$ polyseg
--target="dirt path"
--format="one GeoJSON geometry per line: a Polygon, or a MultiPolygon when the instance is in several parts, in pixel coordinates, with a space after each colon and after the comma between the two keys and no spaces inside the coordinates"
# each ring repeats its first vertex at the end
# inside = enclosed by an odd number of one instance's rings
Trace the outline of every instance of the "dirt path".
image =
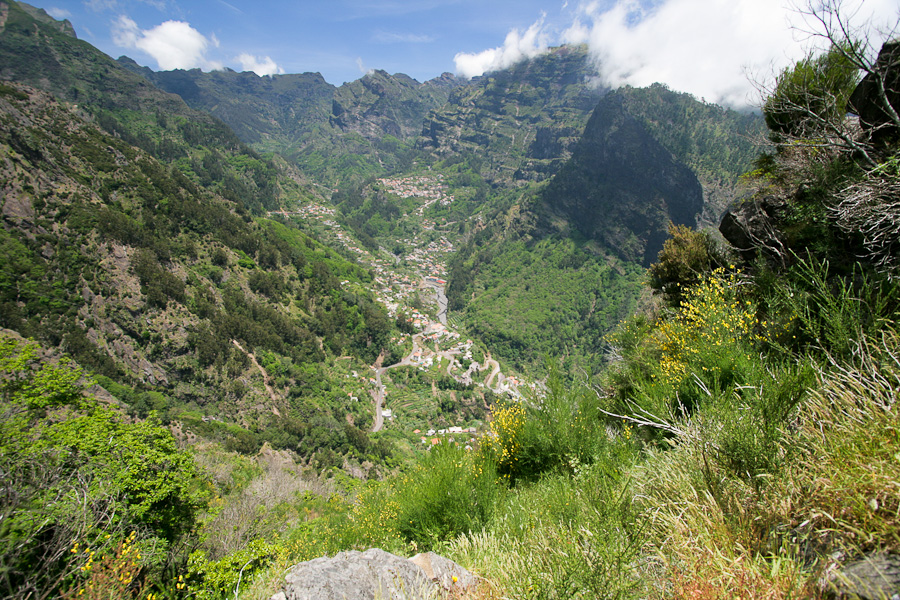
{"type": "MultiPolygon", "coordinates": [[[[279,398],[271,385],[271,381],[269,376],[265,369],[260,365],[255,357],[252,353],[246,351],[237,340],[232,340],[232,342],[239,350],[247,355],[253,364],[261,374],[263,378],[264,385],[273,403],[278,403],[279,398]]],[[[277,406],[273,405],[273,411],[278,415],[277,406]]]]}

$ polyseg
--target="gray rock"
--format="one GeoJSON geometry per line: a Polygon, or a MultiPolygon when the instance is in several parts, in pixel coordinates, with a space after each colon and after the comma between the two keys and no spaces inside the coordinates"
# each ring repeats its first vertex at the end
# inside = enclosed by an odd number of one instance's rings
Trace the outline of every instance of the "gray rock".
{"type": "Polygon", "coordinates": [[[428,578],[445,590],[466,589],[474,588],[477,584],[477,577],[458,564],[432,552],[418,554],[408,560],[423,570],[428,578]]]}
{"type": "Polygon", "coordinates": [[[757,252],[761,251],[770,258],[784,260],[785,250],[782,235],[776,223],[777,214],[784,207],[784,202],[774,197],[764,197],[742,202],[730,208],[722,218],[719,229],[724,238],[747,259],[753,259],[757,252]]]}
{"type": "Polygon", "coordinates": [[[871,132],[875,138],[889,138],[897,134],[896,125],[883,106],[886,98],[896,111],[900,106],[900,40],[894,40],[885,43],[880,51],[873,69],[877,75],[870,73],[865,76],[855,89],[849,99],[848,109],[859,116],[862,127],[871,132]],[[882,78],[886,97],[881,96],[878,78],[882,78]]]}
{"type": "Polygon", "coordinates": [[[837,600],[900,600],[900,555],[882,553],[869,555],[857,560],[848,562],[837,569],[829,576],[826,585],[829,598],[837,600]]]}
{"type": "Polygon", "coordinates": [[[281,591],[273,596],[271,600],[386,600],[430,600],[443,597],[449,591],[464,592],[473,587],[477,581],[473,575],[457,564],[432,553],[417,556],[410,560],[373,548],[364,552],[354,551],[341,552],[332,558],[324,557],[298,564],[287,575],[281,591]]]}

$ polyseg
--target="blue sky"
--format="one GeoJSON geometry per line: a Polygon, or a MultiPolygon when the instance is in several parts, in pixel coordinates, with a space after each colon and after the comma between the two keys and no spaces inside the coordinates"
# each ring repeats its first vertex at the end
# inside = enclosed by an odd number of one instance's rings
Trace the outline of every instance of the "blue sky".
{"type": "MultiPolygon", "coordinates": [[[[658,81],[711,101],[734,106],[753,105],[754,89],[748,78],[760,79],[799,58],[816,39],[801,33],[814,27],[782,0],[260,0],[251,3],[238,0],[47,0],[47,4],[31,0],[57,18],[69,18],[79,36],[115,58],[124,54],[155,70],[186,68],[252,70],[261,75],[318,71],[333,85],[360,78],[370,68],[403,73],[423,82],[448,70],[467,77],[506,66],[561,43],[589,43],[603,81],[611,85],[647,85],[658,81]]],[[[866,0],[853,22],[895,24],[898,16],[897,0],[866,0]]]]}

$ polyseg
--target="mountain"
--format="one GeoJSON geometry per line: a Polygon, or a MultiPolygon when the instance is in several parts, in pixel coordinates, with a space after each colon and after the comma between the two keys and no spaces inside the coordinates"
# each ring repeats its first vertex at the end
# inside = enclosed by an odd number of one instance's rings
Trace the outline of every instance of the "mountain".
{"type": "MultiPolygon", "coordinates": [[[[368,364],[389,344],[390,322],[385,311],[364,292],[350,293],[342,288],[340,280],[362,287],[372,281],[371,273],[286,224],[253,219],[232,202],[98,128],[80,108],[60,104],[41,90],[5,83],[0,91],[0,145],[5,153],[2,194],[2,293],[0,311],[1,325],[61,348],[104,379],[107,388],[142,416],[152,409],[168,419],[180,414],[189,421],[208,414],[263,433],[278,445],[298,443],[323,424],[343,430],[330,411],[344,419],[344,407],[314,393],[329,377],[325,369],[329,353],[349,354],[368,364]],[[259,365],[280,376],[271,381],[259,365]],[[355,325],[351,333],[345,322],[352,314],[355,325]]],[[[211,433],[237,442],[243,433],[225,428],[211,433]]],[[[371,418],[371,410],[359,407],[358,423],[371,418]]],[[[308,452],[316,452],[323,440],[308,439],[308,452]]]]}
{"type": "MultiPolygon", "coordinates": [[[[756,121],[659,87],[608,92],[595,85],[596,72],[584,46],[564,47],[466,83],[446,75],[425,83],[378,70],[336,89],[316,74],[259,77],[252,73],[184,71],[154,73],[125,58],[114,61],[69,34],[65,26],[10,1],[0,40],[5,76],[50,91],[61,102],[76,103],[87,133],[72,163],[62,160],[67,140],[40,132],[42,127],[60,129],[59,119],[31,116],[19,105],[15,122],[42,122],[41,128],[9,129],[6,143],[20,155],[76,182],[95,180],[89,203],[73,211],[88,223],[107,224],[127,274],[139,276],[143,306],[164,312],[181,306],[204,307],[187,346],[153,324],[145,335],[166,341],[153,357],[135,347],[122,355],[100,333],[81,345],[87,366],[170,394],[180,406],[210,392],[195,381],[223,382],[236,348],[269,352],[270,360],[318,366],[315,381],[327,380],[341,352],[365,362],[400,351],[385,341],[393,328],[365,288],[375,284],[372,273],[321,247],[316,239],[287,222],[275,223],[262,218],[267,212],[321,200],[315,186],[335,187],[336,225],[352,230],[371,253],[394,252],[396,262],[425,246],[460,249],[451,262],[448,303],[474,336],[487,342],[498,356],[530,369],[543,353],[596,362],[604,347],[603,336],[632,309],[640,293],[641,268],[656,258],[669,222],[692,223],[715,195],[732,189],[751,156],[743,137],[756,121]],[[269,323],[251,331],[229,328],[244,309],[269,323]],[[129,175],[133,159],[111,168],[106,156],[139,156],[143,175],[129,175]],[[193,225],[198,210],[219,220],[193,225]],[[334,281],[349,281],[354,293],[341,292],[334,281]],[[178,366],[190,352],[200,366],[178,366]],[[394,179],[373,179],[394,172],[394,179]]],[[[67,319],[43,323],[40,308],[10,301],[8,327],[29,327],[56,344],[64,340],[52,332],[75,332],[85,324],[67,319]]],[[[287,367],[272,414],[299,413],[303,399],[286,401],[303,370],[287,367]]],[[[234,396],[228,418],[245,419],[247,405],[234,396]]],[[[21,221],[14,221],[9,233],[27,238],[21,221]]]]}
{"type": "MultiPolygon", "coordinates": [[[[49,18],[35,19],[30,15],[35,9],[26,10],[22,3],[0,2],[6,17],[0,29],[0,57],[3,78],[28,84],[51,93],[60,100],[76,104],[89,114],[106,132],[138,147],[166,164],[181,161],[181,172],[200,185],[215,187],[217,192],[249,210],[259,213],[279,206],[287,195],[286,189],[275,181],[278,160],[265,159],[242,143],[224,123],[204,112],[191,109],[179,96],[159,90],[143,77],[127,70],[88,43],[78,40],[49,18]]],[[[293,199],[309,195],[284,179],[293,199]]]]}
{"type": "Polygon", "coordinates": [[[578,141],[568,151],[569,156],[547,182],[528,185],[519,182],[516,194],[494,205],[493,213],[451,260],[447,295],[452,309],[460,312],[468,326],[502,356],[522,367],[542,365],[541,354],[564,356],[597,369],[601,365],[607,344],[603,337],[636,306],[641,293],[642,268],[655,261],[671,223],[693,225],[710,213],[716,219],[722,209],[714,207],[737,191],[740,175],[750,169],[754,152],[752,136],[761,130],[761,118],[711,106],[658,85],[644,89],[625,88],[608,93],[598,100],[578,141]]]}
{"type": "Polygon", "coordinates": [[[594,110],[582,136],[565,165],[542,193],[542,223],[547,228],[560,219],[582,236],[626,260],[647,266],[654,261],[666,237],[669,223],[693,225],[703,206],[703,190],[695,174],[668,151],[639,119],[626,111],[621,94],[611,93],[604,97],[594,110]]]}
{"type": "Polygon", "coordinates": [[[0,268],[0,325],[61,349],[102,378],[103,386],[136,416],[155,411],[163,420],[177,419],[195,431],[248,451],[268,440],[277,447],[289,446],[307,455],[351,449],[350,435],[362,449],[369,438],[350,422],[364,428],[373,420],[371,404],[350,403],[343,370],[364,369],[390,348],[394,323],[369,291],[374,275],[347,254],[327,247],[292,223],[252,216],[273,208],[313,197],[294,169],[278,158],[265,159],[244,145],[223,123],[161,90],[55,25],[12,2],[0,4],[5,12],[0,44],[6,78],[18,78],[47,90],[7,80],[0,88],[0,146],[3,150],[0,216],[4,262],[0,268]]]}
{"type": "Polygon", "coordinates": [[[596,85],[596,71],[585,46],[562,46],[508,68],[475,78],[467,85],[454,89],[446,106],[433,112],[424,122],[418,147],[442,157],[453,155],[474,155],[481,158],[481,174],[486,180],[513,184],[519,182],[544,180],[554,174],[564,163],[581,134],[590,113],[605,91],[596,85]]]}
{"type": "Polygon", "coordinates": [[[370,176],[408,168],[412,154],[411,142],[420,131],[422,122],[428,112],[444,105],[451,91],[462,82],[448,73],[422,84],[403,74],[391,75],[384,71],[372,71],[358,80],[336,87],[327,83],[319,73],[261,76],[251,72],[238,73],[228,70],[205,73],[198,69],[157,72],[139,66],[127,57],[121,57],[119,63],[165,90],[179,95],[193,108],[207,112],[228,124],[243,141],[260,151],[277,152],[295,163],[307,174],[330,186],[357,182],[370,176]]]}

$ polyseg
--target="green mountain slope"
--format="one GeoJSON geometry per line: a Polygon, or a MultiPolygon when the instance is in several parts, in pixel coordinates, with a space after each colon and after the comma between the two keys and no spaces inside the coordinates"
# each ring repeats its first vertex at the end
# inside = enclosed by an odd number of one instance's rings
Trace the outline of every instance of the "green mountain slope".
{"type": "Polygon", "coordinates": [[[453,155],[476,155],[482,159],[481,173],[486,179],[506,184],[529,181],[539,181],[553,175],[563,164],[580,136],[590,114],[603,92],[591,82],[596,73],[589,60],[586,46],[562,46],[537,57],[475,79],[452,93],[446,107],[431,114],[424,123],[418,145],[442,157],[453,155]]]}
{"type": "Polygon", "coordinates": [[[674,158],[691,169],[703,188],[703,207],[699,219],[703,225],[716,227],[729,202],[739,195],[739,177],[750,170],[760,150],[760,145],[765,135],[765,122],[758,114],[739,112],[698,101],[689,94],[676,92],[659,83],[646,88],[623,88],[615,92],[623,110],[640,121],[654,139],[671,153],[674,158]]]}
{"type": "MultiPolygon", "coordinates": [[[[0,141],[5,162],[0,188],[4,257],[0,325],[61,349],[102,378],[103,386],[138,418],[155,411],[164,421],[175,420],[187,433],[220,440],[240,451],[255,452],[263,442],[296,451],[319,467],[350,465],[361,478],[391,453],[391,444],[363,432],[374,425],[373,379],[364,376],[375,362],[390,364],[411,351],[411,322],[388,313],[373,295],[389,285],[359,264],[356,244],[328,219],[316,221],[301,210],[287,217],[280,207],[330,211],[299,171],[279,156],[265,157],[248,148],[221,120],[195,109],[63,31],[61,25],[32,9],[9,1],[0,32],[0,52],[9,65],[3,72],[0,141]],[[334,248],[323,245],[311,232],[326,236],[334,248]]],[[[491,392],[457,384],[438,360],[431,370],[404,369],[383,377],[400,411],[427,426],[462,424],[482,418],[491,392]]],[[[419,441],[406,426],[389,428],[387,435],[409,450],[419,441]]]]}
{"type": "MultiPolygon", "coordinates": [[[[217,192],[255,212],[275,208],[282,202],[287,192],[275,183],[276,164],[262,157],[243,144],[225,124],[206,113],[192,109],[178,96],[161,91],[141,76],[129,71],[89,44],[77,39],[49,17],[37,20],[18,2],[0,2],[0,9],[7,15],[0,27],[0,58],[3,78],[29,84],[49,92],[59,99],[76,104],[93,117],[106,132],[138,147],[167,164],[176,163],[181,171],[196,183],[217,188],[217,192]]],[[[290,192],[291,196],[306,194],[295,188],[290,192]]]]}
{"type": "Polygon", "coordinates": [[[625,110],[619,94],[612,93],[606,96],[595,109],[572,156],[544,191],[538,209],[542,214],[542,226],[549,228],[560,220],[579,234],[625,260],[648,266],[656,257],[667,234],[668,223],[693,224],[703,205],[702,187],[693,172],[676,158],[655,138],[642,121],[625,110]]]}
{"type": "Polygon", "coordinates": [[[61,104],[35,89],[4,84],[0,101],[0,145],[4,153],[2,194],[4,264],[0,322],[3,326],[63,348],[87,368],[138,391],[112,385],[139,415],[153,408],[163,414],[208,414],[263,431],[279,445],[290,443],[312,451],[332,443],[312,432],[321,427],[344,434],[339,420],[349,411],[363,421],[372,417],[367,407],[350,407],[342,391],[328,392],[328,356],[351,354],[362,364],[371,363],[388,344],[391,325],[384,310],[363,292],[345,292],[339,281],[366,285],[372,274],[285,224],[252,218],[226,199],[193,183],[178,170],[166,167],[142,151],[104,133],[77,108],[61,104]]]}
{"type": "Polygon", "coordinates": [[[0,325],[64,350],[87,368],[107,378],[104,384],[138,416],[155,410],[166,419],[177,417],[195,429],[250,451],[265,439],[307,453],[353,449],[349,436],[372,421],[371,405],[351,402],[342,382],[333,386],[335,356],[349,356],[341,367],[363,369],[389,347],[393,323],[366,290],[373,274],[288,224],[253,218],[251,214],[311,196],[297,181],[300,177],[282,161],[265,159],[243,145],[221,121],[188,107],[179,97],[162,91],[63,30],[58,23],[11,2],[5,3],[0,40],[4,77],[34,83],[66,103],[32,87],[3,83],[0,134],[3,151],[2,207],[4,259],[0,325]]]}
{"type": "Polygon", "coordinates": [[[703,104],[688,96],[657,86],[647,89],[627,88],[606,94],[595,107],[580,139],[570,148],[570,157],[549,182],[525,187],[495,204],[494,216],[452,259],[447,293],[451,308],[462,312],[472,330],[497,346],[497,353],[518,363],[541,364],[541,354],[571,356],[575,361],[595,366],[601,365],[606,345],[603,337],[637,304],[642,268],[654,261],[667,235],[669,223],[693,225],[705,209],[715,214],[718,209],[708,208],[710,200],[734,193],[739,175],[750,168],[753,147],[748,132],[757,131],[762,119],[703,104]]]}
{"type": "Polygon", "coordinates": [[[428,112],[443,105],[454,87],[461,83],[449,73],[422,84],[403,74],[391,75],[383,71],[374,71],[355,81],[336,87],[328,83],[317,73],[260,77],[251,72],[237,73],[229,70],[205,73],[199,70],[154,72],[123,56],[119,63],[165,90],[179,95],[193,108],[205,111],[227,123],[244,142],[261,151],[276,151],[298,165],[306,174],[330,186],[358,182],[367,177],[408,168],[413,154],[410,142],[420,131],[422,122],[428,112]]]}

